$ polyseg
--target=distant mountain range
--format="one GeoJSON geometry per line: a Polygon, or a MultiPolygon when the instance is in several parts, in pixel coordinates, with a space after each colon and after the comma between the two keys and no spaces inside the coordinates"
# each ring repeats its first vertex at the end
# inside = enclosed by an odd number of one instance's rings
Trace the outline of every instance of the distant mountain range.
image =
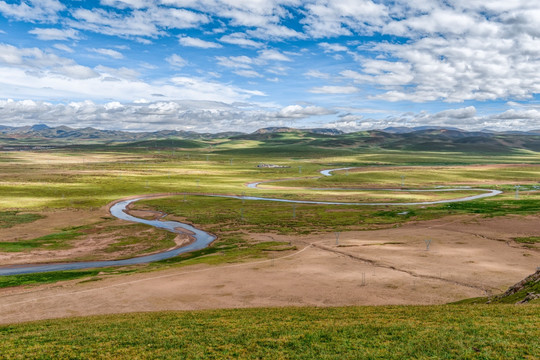
{"type": "MultiPolygon", "coordinates": [[[[338,136],[346,133],[337,129],[327,128],[298,129],[286,127],[270,127],[260,129],[250,134],[238,132],[202,133],[191,131],[163,130],[152,132],[135,132],[115,130],[101,130],[90,127],[77,129],[65,126],[51,127],[44,124],[38,124],[31,126],[16,127],[0,125],[0,136],[5,140],[9,138],[16,139],[51,139],[76,140],[132,141],[174,138],[197,140],[238,137],[247,137],[280,133],[307,133],[332,136],[338,136]]],[[[495,132],[488,130],[476,131],[472,132],[450,127],[420,126],[422,127],[390,127],[380,130],[368,130],[373,133],[382,132],[390,134],[435,133],[446,136],[463,138],[472,136],[509,135],[540,135],[540,130],[525,131],[495,132]]]]}
{"type": "Polygon", "coordinates": [[[200,133],[189,131],[163,130],[154,132],[133,132],[114,130],[101,130],[89,127],[78,129],[71,128],[66,126],[50,127],[44,124],[38,124],[33,126],[13,127],[0,125],[0,136],[4,138],[21,139],[44,139],[69,140],[73,141],[78,140],[126,141],[132,141],[156,139],[178,138],[185,139],[203,139],[226,138],[237,135],[244,134],[240,132],[200,133]]]}
{"type": "Polygon", "coordinates": [[[305,132],[314,134],[329,135],[340,135],[345,133],[342,130],[327,128],[298,129],[287,127],[269,127],[267,128],[263,128],[256,131],[251,134],[283,133],[292,132],[305,132]]]}
{"type": "Polygon", "coordinates": [[[105,130],[90,128],[75,129],[66,126],[52,127],[42,124],[32,126],[14,127],[0,125],[0,147],[6,150],[69,145],[100,144],[125,144],[125,146],[148,147],[180,147],[191,148],[209,146],[204,140],[222,139],[263,141],[269,146],[279,147],[285,145],[295,144],[301,146],[324,148],[345,149],[376,147],[384,149],[422,151],[501,152],[506,152],[520,149],[540,151],[540,130],[530,131],[495,132],[487,130],[481,131],[467,131],[456,128],[450,128],[427,126],[410,128],[406,127],[393,127],[380,130],[372,130],[353,133],[344,133],[340,130],[323,128],[305,129],[297,129],[285,127],[274,127],[264,128],[248,134],[239,132],[203,133],[187,131],[164,130],[153,132],[136,132],[105,130]]]}
{"type": "MultiPolygon", "coordinates": [[[[81,140],[114,141],[128,141],[155,140],[171,138],[189,139],[194,140],[225,138],[230,138],[247,134],[240,132],[201,133],[190,131],[162,130],[153,132],[134,132],[115,130],[102,130],[89,127],[85,128],[76,129],[65,126],[54,127],[50,127],[44,124],[37,124],[32,126],[13,127],[0,125],[0,136],[5,140],[10,139],[51,139],[71,141],[81,140]]],[[[284,127],[270,127],[255,131],[254,134],[294,132],[308,132],[316,134],[331,135],[339,135],[344,133],[341,130],[320,128],[312,129],[296,129],[284,127]]]]}

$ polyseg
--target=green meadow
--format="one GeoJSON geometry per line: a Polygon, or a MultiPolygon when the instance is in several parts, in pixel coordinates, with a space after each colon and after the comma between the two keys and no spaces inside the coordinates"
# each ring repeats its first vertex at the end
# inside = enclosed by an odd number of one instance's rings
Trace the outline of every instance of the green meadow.
{"type": "MultiPolygon", "coordinates": [[[[244,140],[223,140],[212,143],[190,140],[190,148],[146,146],[82,146],[39,152],[0,152],[0,210],[23,211],[65,208],[97,208],[119,198],[136,194],[165,193],[212,193],[307,199],[340,199],[342,200],[403,202],[458,197],[468,193],[397,193],[376,191],[311,191],[299,188],[351,187],[356,188],[401,188],[402,182],[406,188],[433,188],[439,186],[464,186],[495,187],[523,185],[529,190],[540,181],[540,158],[537,153],[522,150],[514,153],[487,156],[471,153],[422,152],[404,152],[380,149],[343,149],[338,151],[324,148],[283,145],[244,140]],[[319,170],[340,167],[368,167],[359,171],[337,172],[335,176],[320,178],[319,170]],[[293,180],[262,185],[262,189],[251,189],[244,187],[249,181],[300,178],[293,180]],[[525,163],[533,166],[501,167],[477,167],[469,165],[525,163]],[[279,164],[287,168],[256,168],[259,163],[279,164]]],[[[185,146],[184,141],[170,144],[185,146]]]]}
{"type": "Polygon", "coordinates": [[[512,305],[448,305],[444,306],[423,306],[247,309],[178,312],[141,313],[62,319],[0,326],[0,355],[11,359],[80,358],[107,359],[205,359],[230,358],[253,359],[512,359],[536,359],[540,357],[538,317],[540,310],[538,305],[516,307],[512,305]]]}

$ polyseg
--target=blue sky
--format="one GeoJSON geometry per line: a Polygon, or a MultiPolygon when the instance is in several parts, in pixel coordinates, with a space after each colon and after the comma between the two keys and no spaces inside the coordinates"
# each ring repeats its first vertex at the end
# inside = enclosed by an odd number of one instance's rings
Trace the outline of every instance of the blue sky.
{"type": "Polygon", "coordinates": [[[169,129],[217,132],[234,130],[248,132],[266,126],[334,127],[348,132],[392,126],[449,126],[467,129],[517,130],[540,129],[540,2],[520,0],[456,0],[452,1],[402,0],[103,0],[99,1],[9,0],[0,2],[0,123],[6,125],[25,125],[38,123],[135,131],[169,129]]]}

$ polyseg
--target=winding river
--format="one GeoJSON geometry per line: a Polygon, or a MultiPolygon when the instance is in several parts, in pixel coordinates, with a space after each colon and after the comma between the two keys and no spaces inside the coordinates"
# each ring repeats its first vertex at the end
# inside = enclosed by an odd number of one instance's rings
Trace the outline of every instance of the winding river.
{"type": "Polygon", "coordinates": [[[149,225],[175,233],[181,233],[180,228],[193,232],[194,241],[188,245],[170,250],[150,255],[120,260],[98,261],[47,264],[39,265],[20,265],[3,268],[0,268],[0,275],[13,275],[53,271],[76,270],[116,266],[132,265],[153,262],[170,258],[186,252],[203,249],[208,246],[214,241],[216,237],[202,230],[196,228],[190,225],[174,221],[148,220],[135,217],[125,212],[128,205],[146,197],[132,199],[118,202],[111,206],[110,213],[117,218],[125,220],[149,225]]]}
{"type": "MultiPolygon", "coordinates": [[[[14,275],[54,271],[75,270],[116,266],[125,266],[153,262],[174,257],[180,254],[208,247],[216,238],[215,236],[188,224],[174,221],[150,220],[139,218],[128,214],[126,210],[129,205],[148,196],[143,196],[132,199],[119,201],[110,207],[110,214],[122,220],[149,225],[175,233],[182,233],[182,229],[192,232],[194,241],[188,245],[154,254],[121,260],[97,261],[27,265],[16,265],[0,268],[0,275],[14,275]]],[[[503,192],[498,190],[468,188],[446,189],[421,189],[413,190],[391,189],[359,189],[327,188],[325,189],[309,189],[313,190],[368,190],[391,191],[424,192],[438,192],[461,191],[465,190],[482,192],[481,194],[453,199],[422,202],[394,203],[371,203],[337,202],[294,200],[248,196],[220,195],[205,195],[207,196],[248,200],[282,202],[287,203],[333,205],[380,206],[399,206],[428,205],[448,203],[470,201],[498,195],[503,192]]],[[[333,171],[347,170],[352,168],[341,168],[337,169],[324,170],[320,172],[323,176],[331,176],[333,171]]],[[[246,185],[250,188],[257,188],[259,184],[281,181],[279,180],[255,182],[246,185]]]]}

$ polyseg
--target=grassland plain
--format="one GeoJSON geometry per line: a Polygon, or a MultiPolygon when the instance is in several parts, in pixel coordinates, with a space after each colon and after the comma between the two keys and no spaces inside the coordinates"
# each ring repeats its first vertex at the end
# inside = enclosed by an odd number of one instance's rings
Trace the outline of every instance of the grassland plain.
{"type": "Polygon", "coordinates": [[[538,318],[540,306],[484,305],[449,305],[443,306],[359,307],[319,308],[269,308],[209,311],[141,313],[52,320],[0,326],[0,353],[6,358],[16,359],[65,358],[121,359],[175,359],[182,358],[205,359],[230,358],[263,359],[511,359],[536,359],[540,357],[538,318]]]}
{"type": "MultiPolygon", "coordinates": [[[[527,152],[486,157],[473,154],[416,152],[406,153],[385,150],[378,153],[365,153],[359,152],[336,156],[324,149],[316,149],[305,155],[298,154],[291,150],[285,154],[259,156],[252,152],[254,145],[250,143],[230,141],[218,144],[211,148],[182,149],[178,148],[142,149],[137,148],[65,149],[47,152],[21,152],[0,154],[5,161],[0,162],[0,206],[5,209],[35,210],[57,208],[79,208],[100,207],[116,199],[135,194],[173,192],[194,192],[271,195],[285,192],[271,189],[259,190],[247,189],[243,186],[248,181],[300,177],[318,176],[318,171],[323,168],[349,166],[377,166],[372,170],[350,173],[348,177],[342,173],[329,179],[295,181],[293,186],[308,186],[349,185],[357,187],[386,186],[401,187],[401,175],[405,175],[405,186],[433,186],[449,184],[474,184],[478,185],[529,184],[536,182],[539,167],[506,168],[502,167],[486,167],[481,169],[463,166],[446,170],[437,165],[451,165],[529,163],[539,162],[537,153],[527,152]],[[289,168],[273,169],[256,168],[259,162],[269,162],[289,166],[289,168]],[[376,170],[383,165],[423,165],[415,169],[384,168],[376,170]],[[232,149],[238,151],[232,156],[222,152],[232,149]]],[[[291,196],[301,197],[305,191],[289,190],[285,191],[291,196]]],[[[312,195],[325,197],[324,193],[319,192],[312,195]]]]}
{"type": "MultiPolygon", "coordinates": [[[[313,144],[306,148],[294,135],[285,134],[270,140],[227,140],[197,141],[191,140],[149,141],[109,146],[98,145],[76,146],[41,152],[5,152],[0,154],[0,210],[4,208],[3,224],[10,226],[53,214],[56,209],[99,209],[111,201],[134,194],[165,193],[211,194],[216,193],[317,200],[360,201],[422,201],[470,195],[470,191],[447,193],[426,193],[371,191],[309,191],[304,187],[401,188],[403,180],[406,187],[433,188],[437,186],[456,186],[494,187],[508,191],[495,199],[425,207],[348,207],[336,216],[335,207],[320,205],[296,205],[223,199],[192,195],[150,200],[139,203],[138,208],[160,210],[215,232],[220,238],[216,244],[228,262],[236,254],[258,257],[265,255],[265,246],[251,244],[245,239],[244,232],[292,234],[373,229],[398,226],[409,221],[427,220],[448,215],[472,213],[488,216],[512,214],[530,214],[540,211],[536,186],[540,170],[537,153],[525,150],[492,154],[424,151],[409,151],[346,147],[332,149],[313,144]],[[341,171],[330,177],[319,178],[318,171],[324,168],[360,165],[361,170],[341,171]],[[261,189],[245,188],[247,181],[298,178],[290,181],[274,183],[261,189]],[[256,168],[260,162],[281,164],[288,168],[256,168]],[[519,201],[515,201],[513,191],[516,184],[523,184],[519,201]]],[[[36,249],[60,250],[75,247],[85,238],[80,231],[65,226],[41,237],[29,237],[3,242],[0,247],[5,252],[26,252],[36,249]]],[[[170,239],[155,243],[145,238],[149,246],[137,246],[137,238],[126,237],[108,245],[108,256],[121,258],[170,247],[170,239]]],[[[177,263],[187,260],[181,257],[177,263]]]]}

